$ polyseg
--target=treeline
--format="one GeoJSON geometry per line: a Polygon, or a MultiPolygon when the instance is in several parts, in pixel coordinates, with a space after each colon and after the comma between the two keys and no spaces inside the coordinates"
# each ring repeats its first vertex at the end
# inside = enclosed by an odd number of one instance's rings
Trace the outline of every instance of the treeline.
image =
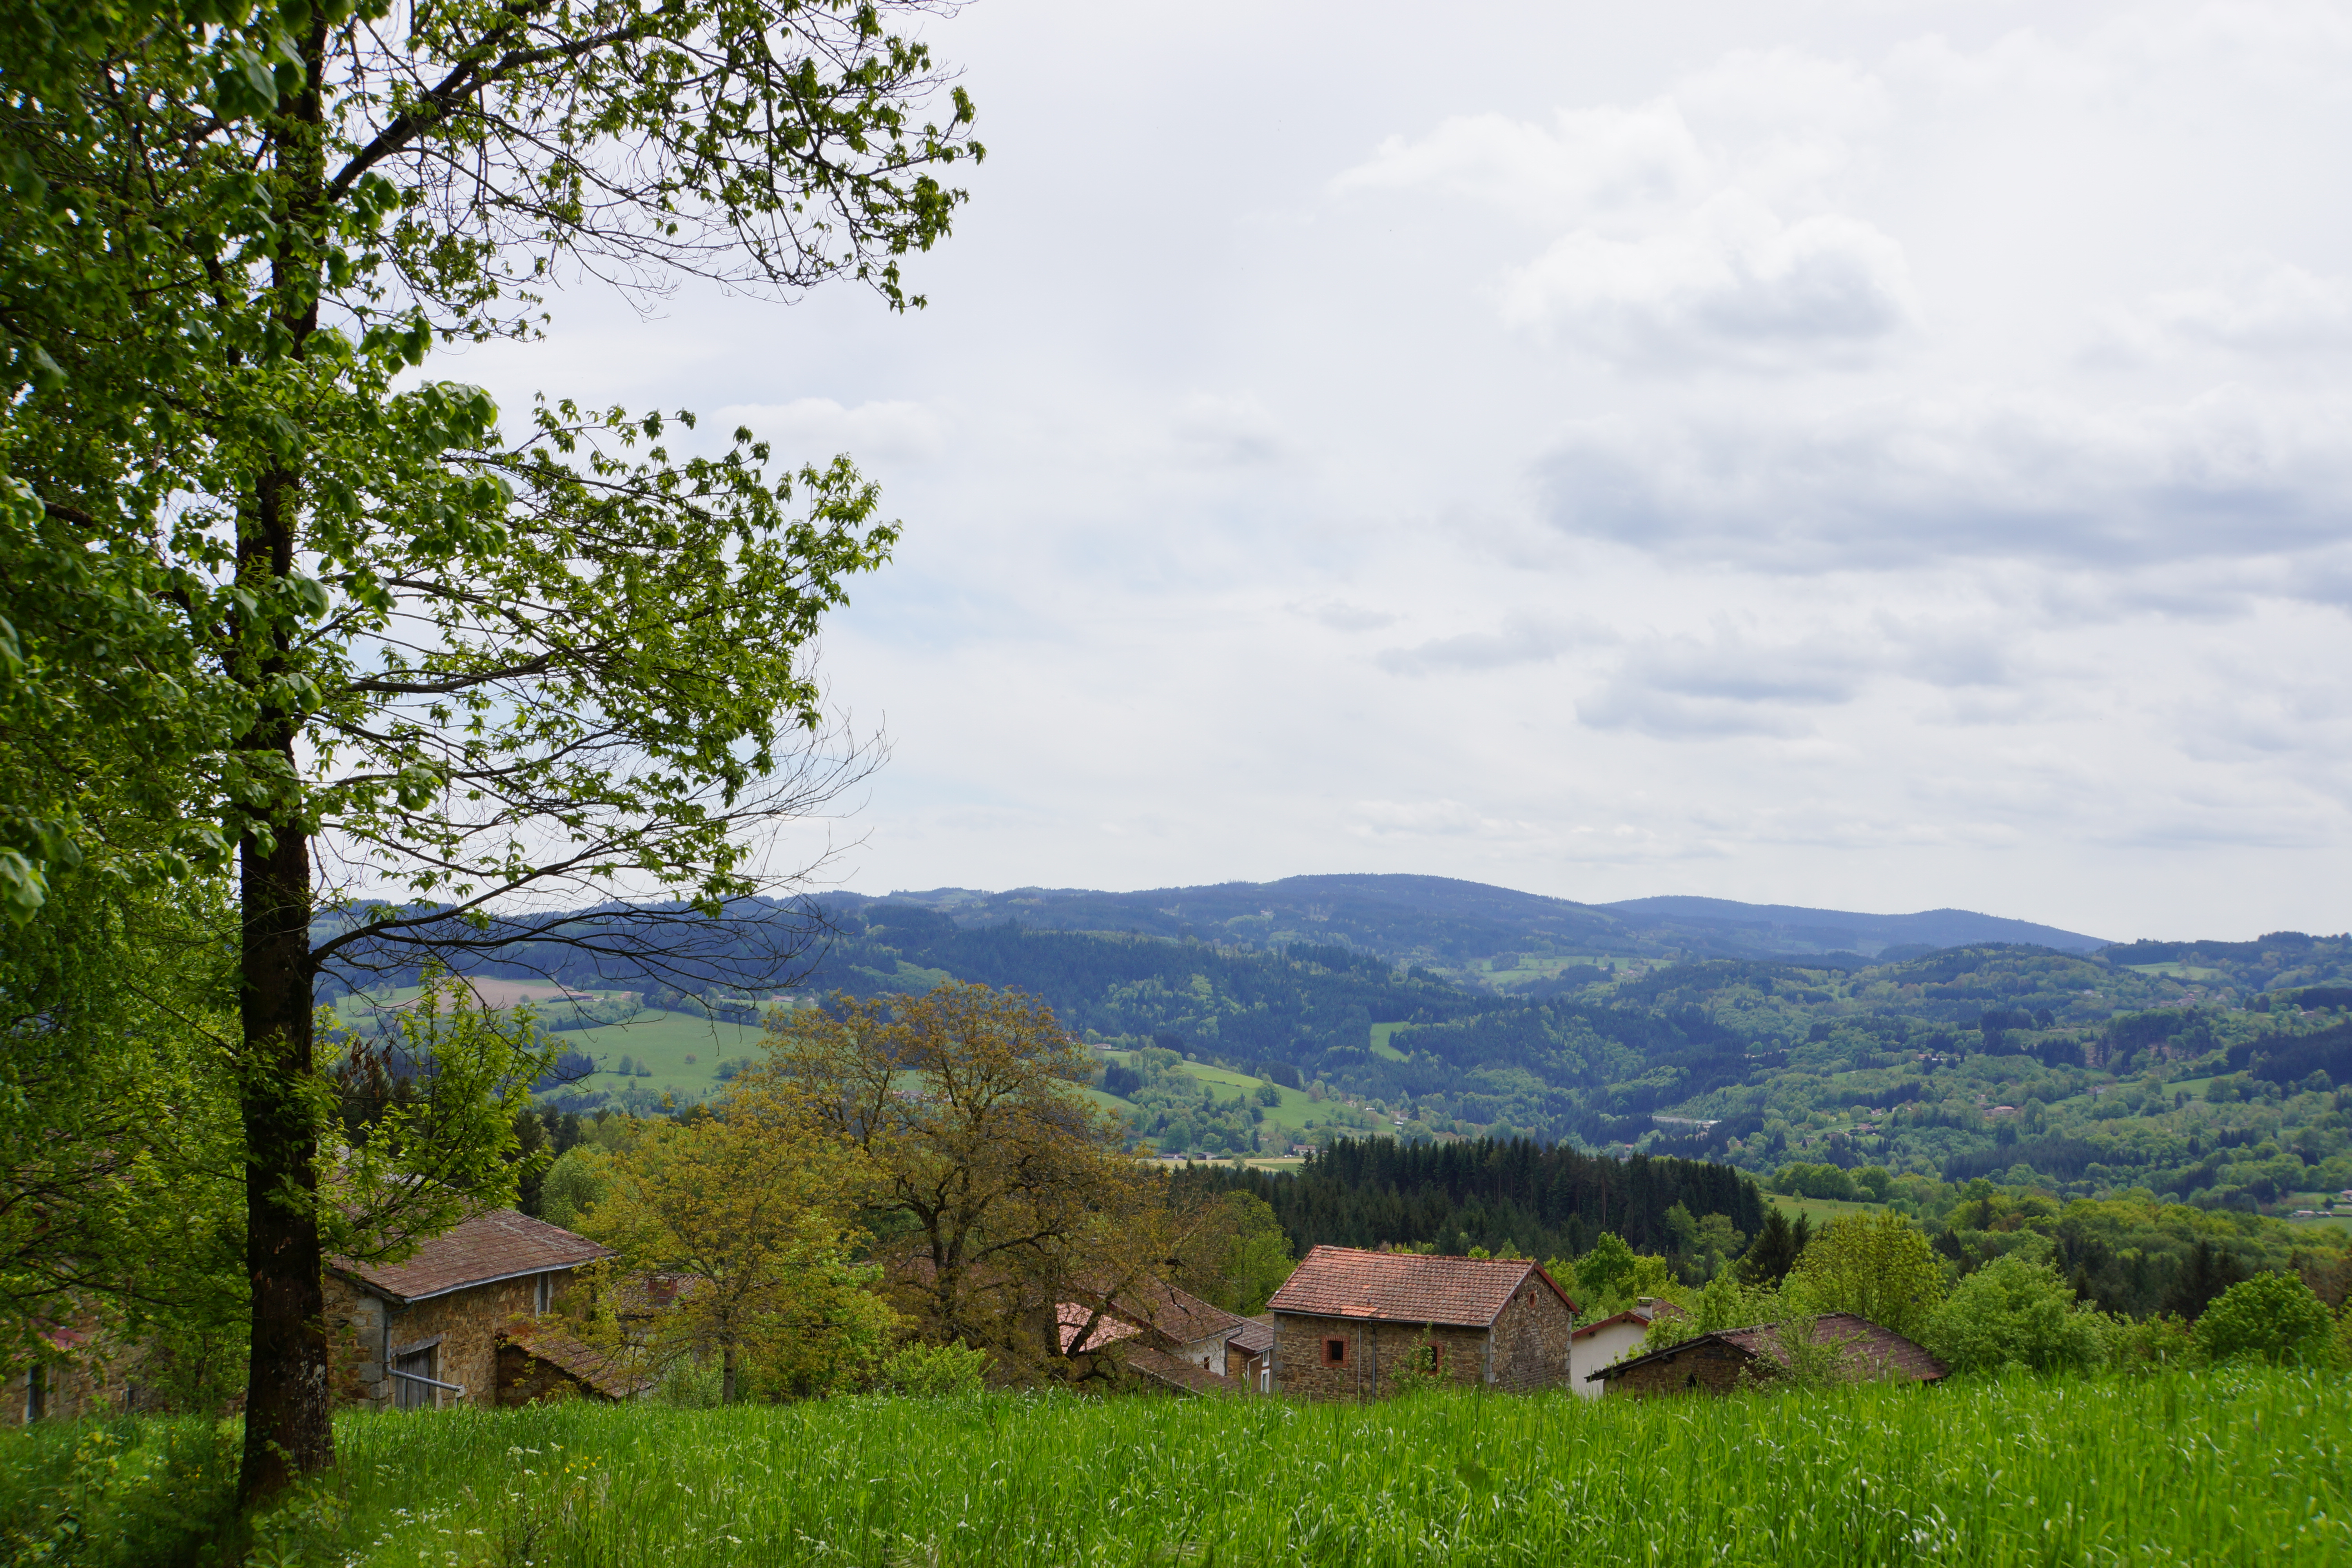
{"type": "Polygon", "coordinates": [[[1313,1246],[1432,1245],[1445,1254],[1509,1247],[1538,1258],[1581,1256],[1603,1232],[1618,1235],[1637,1251],[1665,1255],[1678,1245],[1667,1215],[1678,1205],[1695,1219],[1722,1214],[1744,1237],[1753,1238],[1764,1226],[1765,1201],[1753,1179],[1726,1165],[1637,1154],[1622,1160],[1522,1138],[1420,1145],[1379,1138],[1339,1141],[1311,1159],[1296,1174],[1192,1166],[1177,1178],[1180,1184],[1252,1194],[1268,1204],[1299,1253],[1313,1246]]]}

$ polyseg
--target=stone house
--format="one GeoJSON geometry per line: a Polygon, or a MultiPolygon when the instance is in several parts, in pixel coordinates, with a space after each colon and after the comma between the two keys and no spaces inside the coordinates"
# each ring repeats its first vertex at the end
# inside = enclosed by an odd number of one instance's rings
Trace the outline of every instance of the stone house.
{"type": "Polygon", "coordinates": [[[1625,1358],[1643,1342],[1651,1323],[1660,1316],[1682,1314],[1682,1309],[1666,1300],[1642,1297],[1632,1309],[1576,1327],[1571,1335],[1570,1387],[1581,1397],[1598,1397],[1604,1392],[1605,1384],[1592,1380],[1590,1374],[1625,1358]]]}
{"type": "MultiPolygon", "coordinates": [[[[1780,1324],[1774,1323],[1708,1333],[1587,1373],[1587,1380],[1601,1382],[1609,1391],[1639,1395],[1691,1392],[1725,1393],[1738,1387],[1743,1380],[1759,1381],[1779,1376],[1789,1360],[1780,1324]]],[[[1848,1374],[1859,1380],[1905,1380],[1934,1384],[1948,1374],[1941,1361],[1907,1338],[1853,1314],[1834,1313],[1816,1319],[1811,1343],[1835,1346],[1848,1374]]]]}
{"type": "Polygon", "coordinates": [[[1562,1386],[1568,1381],[1575,1303],[1542,1268],[1531,1261],[1443,1257],[1318,1246],[1268,1302],[1274,1327],[1269,1391],[1316,1399],[1374,1398],[1392,1391],[1397,1373],[1427,1363],[1439,1376],[1456,1383],[1517,1392],[1562,1386]]]}
{"type": "Polygon", "coordinates": [[[1226,1360],[1224,1374],[1248,1390],[1261,1393],[1270,1391],[1270,1362],[1275,1335],[1271,1313],[1243,1320],[1241,1325],[1224,1341],[1226,1360]]]}
{"type": "Polygon", "coordinates": [[[424,1243],[408,1260],[385,1264],[330,1263],[325,1278],[326,1311],[338,1397],[383,1410],[521,1402],[500,1393],[531,1373],[524,1360],[545,1361],[556,1375],[539,1377],[544,1394],[566,1377],[585,1392],[616,1398],[620,1385],[602,1386],[554,1351],[555,1337],[534,1334],[528,1325],[552,1308],[581,1268],[608,1256],[608,1250],[567,1230],[504,1208],[474,1217],[424,1243]],[[501,1342],[509,1349],[502,1367],[501,1342]]]}
{"type": "Polygon", "coordinates": [[[1266,1326],[1232,1313],[1177,1288],[1146,1278],[1109,1297],[1056,1302],[1055,1313],[1063,1349],[1068,1352],[1081,1333],[1086,1339],[1074,1349],[1085,1352],[1123,1343],[1122,1358],[1129,1371],[1187,1392],[1247,1391],[1255,1387],[1255,1374],[1263,1358],[1266,1326]]]}

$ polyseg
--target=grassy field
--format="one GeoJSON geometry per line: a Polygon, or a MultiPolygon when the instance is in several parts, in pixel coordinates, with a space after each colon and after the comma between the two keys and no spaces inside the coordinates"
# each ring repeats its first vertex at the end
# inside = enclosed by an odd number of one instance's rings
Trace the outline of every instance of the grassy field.
{"type": "Polygon", "coordinates": [[[1818,1227],[1831,1219],[1853,1215],[1874,1215],[1883,1212],[1885,1205],[1865,1202],[1849,1202],[1767,1194],[1767,1202],[1785,1211],[1792,1223],[1801,1214],[1810,1215],[1813,1226],[1818,1227]]]}
{"type": "MultiPolygon", "coordinates": [[[[1265,1108],[1265,1124],[1278,1128],[1288,1140],[1304,1142],[1306,1121],[1311,1116],[1322,1121],[1328,1112],[1303,1090],[1275,1085],[1281,1100],[1277,1105],[1265,1108]]],[[[1243,1072],[1189,1060],[1177,1068],[1199,1083],[1213,1086],[1222,1099],[1236,1093],[1253,1096],[1271,1081],[1243,1072]]],[[[1131,1102],[1091,1088],[1081,1091],[1098,1103],[1130,1111],[1136,1109],[1131,1102]]],[[[1106,1051],[1097,1054],[1126,1065],[1133,1065],[1136,1052],[1106,1051]]]]}
{"type": "MultiPolygon", "coordinates": [[[[706,1094],[717,1086],[716,1066],[723,1058],[761,1056],[762,1031],[757,1027],[714,1020],[699,1014],[648,1009],[624,1023],[593,1028],[559,1030],[551,1037],[562,1049],[588,1054],[601,1069],[579,1082],[582,1089],[616,1090],[636,1081],[656,1090],[706,1094]],[[625,1056],[653,1069],[650,1076],[624,1077],[613,1070],[625,1056]]],[[[392,1007],[413,1001],[419,992],[414,987],[379,989],[339,1005],[339,1011],[357,1015],[370,1003],[392,1007]]],[[[562,1022],[566,1005],[558,998],[530,998],[541,1024],[562,1022]]],[[[491,996],[493,1002],[512,1002],[513,997],[491,996]]],[[[582,994],[603,998],[607,993],[586,992],[582,994]]]]}
{"type": "MultiPolygon", "coordinates": [[[[340,1467],[269,1535],[278,1560],[372,1565],[548,1563],[595,1568],[748,1568],[754,1564],[1479,1564],[2296,1563],[2307,1568],[2352,1563],[2352,1393],[2342,1376],[2226,1371],[2125,1381],[1866,1386],[1822,1393],[1641,1400],[1427,1394],[1383,1405],[1302,1406],[1277,1400],[991,1396],[952,1403],[875,1398],[710,1412],[603,1405],[345,1416],[338,1425],[340,1467]]],[[[232,1430],[123,1422],[105,1433],[43,1426],[0,1435],[0,1542],[17,1562],[168,1563],[152,1531],[194,1531],[217,1506],[232,1430]]]]}

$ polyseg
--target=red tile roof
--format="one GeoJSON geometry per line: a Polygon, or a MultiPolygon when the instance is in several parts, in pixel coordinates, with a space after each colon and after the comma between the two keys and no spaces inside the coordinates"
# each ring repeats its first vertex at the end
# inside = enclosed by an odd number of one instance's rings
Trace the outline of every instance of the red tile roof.
{"type": "Polygon", "coordinates": [[[1227,1344],[1247,1355],[1263,1354],[1273,1347],[1276,1332],[1270,1323],[1255,1319],[1247,1319],[1227,1340],[1227,1344]]]}
{"type": "Polygon", "coordinates": [[[1055,1305],[1058,1338],[1063,1354],[1074,1353],[1073,1342],[1091,1321],[1095,1325],[1083,1342],[1074,1347],[1076,1352],[1088,1352],[1100,1351],[1112,1342],[1137,1335],[1140,1330],[1113,1315],[1076,1302],[1064,1301],[1055,1305]]]}
{"type": "Polygon", "coordinates": [[[330,1260],[330,1268],[400,1303],[412,1302],[489,1282],[557,1269],[575,1268],[610,1256],[608,1249],[564,1229],[509,1209],[497,1209],[465,1221],[422,1244],[415,1255],[401,1263],[356,1264],[343,1259],[330,1260]]]}
{"type": "MultiPolygon", "coordinates": [[[[1835,1343],[1851,1373],[1864,1379],[1894,1378],[1934,1383],[1948,1375],[1948,1370],[1938,1359],[1909,1339],[1852,1313],[1832,1313],[1816,1319],[1811,1343],[1835,1343]]],[[[1777,1322],[1739,1329],[1719,1331],[1616,1363],[1588,1375],[1588,1381],[1602,1380],[1657,1359],[1669,1359],[1697,1345],[1712,1342],[1727,1344],[1753,1357],[1784,1366],[1789,1359],[1777,1322]]]]}
{"type": "Polygon", "coordinates": [[[1174,1355],[1145,1345],[1129,1351],[1125,1362],[1130,1371],[1181,1393],[1197,1394],[1240,1391],[1243,1384],[1174,1355]]]}
{"type": "Polygon", "coordinates": [[[1318,1246],[1268,1302],[1273,1312],[1486,1328],[1491,1325],[1523,1286],[1538,1280],[1573,1310],[1575,1304],[1541,1268],[1529,1260],[1478,1259],[1318,1246]]]}

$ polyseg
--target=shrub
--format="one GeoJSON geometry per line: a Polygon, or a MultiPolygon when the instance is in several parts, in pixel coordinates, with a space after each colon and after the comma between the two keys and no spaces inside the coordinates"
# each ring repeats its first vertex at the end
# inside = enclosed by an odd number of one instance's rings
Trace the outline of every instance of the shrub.
{"type": "Polygon", "coordinates": [[[898,1393],[921,1397],[949,1397],[978,1394],[982,1389],[990,1358],[984,1350],[958,1343],[931,1344],[917,1342],[908,1343],[885,1360],[881,1371],[883,1385],[898,1393]]]}
{"type": "Polygon", "coordinates": [[[2247,1356],[2279,1364],[2330,1365],[2336,1359],[2335,1324],[2325,1304],[2298,1276],[2266,1272],[2229,1287],[2197,1320],[2195,1332],[2199,1346],[2211,1362],[2247,1356]]]}
{"type": "Polygon", "coordinates": [[[1958,1373],[1989,1373],[2008,1365],[2022,1365],[2041,1373],[2089,1371],[2104,1360],[2103,1334],[2094,1315],[2076,1310],[2073,1290],[2051,1267],[2010,1253],[1968,1277],[1930,1316],[1921,1336],[1923,1343],[1958,1373]]]}
{"type": "Polygon", "coordinates": [[[2175,1314],[2162,1312],[2141,1320],[2120,1314],[2096,1314],[2103,1342],[2103,1359],[2108,1367],[2121,1373],[2143,1373],[2198,1363],[2203,1357],[2189,1321],[2175,1314]]]}

